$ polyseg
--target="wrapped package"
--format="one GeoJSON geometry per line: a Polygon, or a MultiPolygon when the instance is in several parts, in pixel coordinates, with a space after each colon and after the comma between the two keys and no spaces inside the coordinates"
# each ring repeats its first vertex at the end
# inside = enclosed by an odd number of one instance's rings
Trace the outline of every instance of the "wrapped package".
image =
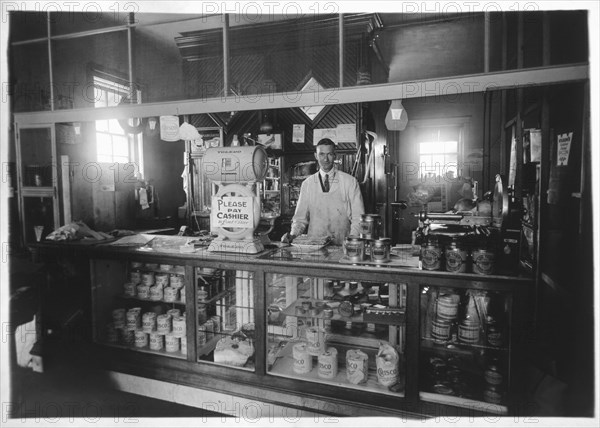
{"type": "Polygon", "coordinates": [[[395,384],[398,380],[399,354],[395,348],[388,343],[384,342],[380,342],[379,350],[376,356],[377,375],[378,381],[381,385],[388,386],[395,384]]]}

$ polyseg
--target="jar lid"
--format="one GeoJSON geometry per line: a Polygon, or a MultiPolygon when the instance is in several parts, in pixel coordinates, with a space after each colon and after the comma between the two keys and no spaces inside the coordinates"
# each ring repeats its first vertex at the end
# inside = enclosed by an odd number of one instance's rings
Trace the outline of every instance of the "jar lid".
{"type": "Polygon", "coordinates": [[[374,243],[386,244],[389,245],[391,242],[391,238],[383,237],[380,238],[376,239],[375,238],[374,243]]]}
{"type": "Polygon", "coordinates": [[[347,236],[346,240],[349,241],[355,242],[362,241],[362,240],[363,239],[356,235],[351,235],[347,236]]]}

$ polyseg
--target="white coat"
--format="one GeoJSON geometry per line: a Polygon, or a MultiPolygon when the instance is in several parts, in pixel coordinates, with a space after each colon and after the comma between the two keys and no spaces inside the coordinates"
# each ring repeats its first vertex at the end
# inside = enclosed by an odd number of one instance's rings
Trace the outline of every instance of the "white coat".
{"type": "Polygon", "coordinates": [[[354,177],[341,171],[333,170],[329,174],[333,173],[333,178],[330,178],[330,189],[328,193],[323,192],[319,178],[319,172],[308,177],[303,181],[295,213],[292,220],[291,234],[297,236],[304,234],[308,226],[307,235],[316,237],[333,236],[335,245],[342,245],[346,236],[351,235],[359,235],[361,214],[364,214],[364,203],[358,182],[354,177]]]}

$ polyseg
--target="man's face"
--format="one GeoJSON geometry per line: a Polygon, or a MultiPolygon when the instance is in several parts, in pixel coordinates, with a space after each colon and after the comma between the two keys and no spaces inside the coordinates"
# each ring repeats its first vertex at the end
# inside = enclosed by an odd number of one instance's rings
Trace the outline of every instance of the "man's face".
{"type": "Polygon", "coordinates": [[[320,169],[325,172],[329,172],[333,168],[334,162],[336,156],[334,147],[329,145],[320,145],[322,146],[317,146],[317,150],[315,154],[315,157],[318,162],[320,169]]]}

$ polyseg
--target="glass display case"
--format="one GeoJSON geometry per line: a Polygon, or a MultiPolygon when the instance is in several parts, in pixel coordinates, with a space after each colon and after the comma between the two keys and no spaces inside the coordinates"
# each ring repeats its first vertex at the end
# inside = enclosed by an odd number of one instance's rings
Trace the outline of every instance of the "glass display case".
{"type": "Polygon", "coordinates": [[[271,375],[328,384],[351,389],[403,396],[405,385],[405,334],[406,286],[402,284],[359,281],[344,281],[333,278],[297,276],[274,274],[266,274],[267,317],[267,371],[271,375]]]}
{"type": "Polygon", "coordinates": [[[187,237],[158,237],[136,249],[117,249],[109,244],[91,250],[92,319],[94,342],[100,345],[117,370],[122,360],[143,368],[163,380],[179,382],[181,369],[190,375],[190,385],[202,388],[206,379],[216,375],[225,391],[236,396],[242,384],[273,402],[284,402],[282,396],[315,397],[315,407],[335,404],[338,414],[361,416],[371,408],[391,415],[407,410],[426,415],[441,409],[449,415],[469,411],[476,415],[507,414],[524,399],[519,393],[524,294],[530,279],[495,275],[455,274],[378,266],[339,265],[342,250],[334,246],[317,250],[284,248],[259,255],[214,254],[199,246],[193,253],[187,237]]]}
{"type": "Polygon", "coordinates": [[[186,284],[188,280],[185,266],[151,262],[110,260],[94,260],[92,265],[95,282],[94,293],[94,340],[101,344],[143,352],[163,355],[175,358],[187,359],[188,351],[187,303],[188,299],[186,284]]]}
{"type": "Polygon", "coordinates": [[[509,311],[512,301],[510,293],[474,289],[465,289],[423,286],[421,290],[420,357],[420,398],[429,401],[471,408],[478,405],[496,413],[507,413],[507,397],[511,379],[509,375],[510,337],[511,329],[509,311]]]}
{"type": "Polygon", "coordinates": [[[255,369],[254,355],[255,351],[254,289],[253,272],[233,270],[226,270],[203,267],[195,267],[197,330],[196,338],[197,344],[197,359],[201,362],[212,362],[224,365],[251,370],[255,369]]]}

